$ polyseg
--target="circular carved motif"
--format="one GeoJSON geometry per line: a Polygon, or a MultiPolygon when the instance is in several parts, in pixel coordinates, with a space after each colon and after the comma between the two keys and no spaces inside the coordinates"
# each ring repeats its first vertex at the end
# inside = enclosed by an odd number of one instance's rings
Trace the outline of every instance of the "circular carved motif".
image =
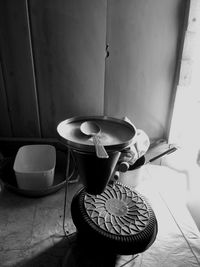
{"type": "Polygon", "coordinates": [[[120,216],[124,216],[127,212],[127,207],[126,203],[123,202],[123,201],[113,198],[108,199],[105,203],[105,208],[107,211],[109,213],[113,215],[120,216]]]}
{"type": "Polygon", "coordinates": [[[105,191],[101,194],[96,196],[88,194],[85,195],[84,203],[86,211],[88,215],[96,225],[97,225],[102,229],[114,234],[127,235],[133,235],[138,233],[145,229],[148,224],[149,220],[149,212],[146,204],[143,198],[136,192],[132,190],[129,187],[116,183],[113,185],[108,185],[105,191]]]}

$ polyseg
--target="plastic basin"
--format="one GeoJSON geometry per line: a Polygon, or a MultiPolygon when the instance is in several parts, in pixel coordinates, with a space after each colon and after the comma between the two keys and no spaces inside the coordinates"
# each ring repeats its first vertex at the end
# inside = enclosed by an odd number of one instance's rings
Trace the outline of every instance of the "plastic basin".
{"type": "Polygon", "coordinates": [[[54,176],[56,161],[56,151],[54,146],[48,145],[28,145],[20,148],[17,153],[13,167],[15,172],[17,183],[19,188],[27,190],[39,190],[44,189],[52,185],[54,180],[54,176]]]}

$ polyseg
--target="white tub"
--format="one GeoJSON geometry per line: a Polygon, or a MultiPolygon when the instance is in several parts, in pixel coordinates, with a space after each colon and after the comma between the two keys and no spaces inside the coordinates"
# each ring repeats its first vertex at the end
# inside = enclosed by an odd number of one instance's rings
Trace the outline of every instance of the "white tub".
{"type": "Polygon", "coordinates": [[[17,183],[19,188],[27,190],[39,190],[44,189],[52,185],[54,180],[54,176],[56,161],[56,151],[54,147],[50,145],[28,145],[20,148],[17,153],[13,167],[15,172],[17,183]]]}

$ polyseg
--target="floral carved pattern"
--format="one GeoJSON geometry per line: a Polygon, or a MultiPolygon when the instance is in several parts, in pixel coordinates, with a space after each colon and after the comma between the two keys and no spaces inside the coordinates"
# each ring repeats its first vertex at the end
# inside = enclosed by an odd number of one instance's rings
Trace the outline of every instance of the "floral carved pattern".
{"type": "Polygon", "coordinates": [[[128,235],[134,235],[144,230],[148,224],[149,220],[149,213],[148,208],[143,198],[136,192],[125,186],[118,183],[113,184],[115,185],[108,185],[103,193],[99,195],[94,196],[86,193],[84,203],[87,214],[98,227],[113,234],[128,235]]]}

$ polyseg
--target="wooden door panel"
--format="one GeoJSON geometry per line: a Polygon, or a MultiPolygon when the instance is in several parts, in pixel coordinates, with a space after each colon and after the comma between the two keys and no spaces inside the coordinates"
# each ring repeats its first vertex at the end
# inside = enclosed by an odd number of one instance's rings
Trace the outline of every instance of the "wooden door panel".
{"type": "Polygon", "coordinates": [[[60,0],[46,0],[42,1],[38,0],[30,0],[30,8],[34,55],[36,67],[36,73],[38,89],[42,130],[43,135],[47,137],[51,137],[56,135],[56,127],[59,122],[69,117],[81,115],[102,115],[103,111],[104,97],[104,81],[105,59],[106,21],[106,0],[70,0],[66,1],[60,0]]]}
{"type": "Polygon", "coordinates": [[[1,61],[0,64],[0,136],[3,137],[8,137],[12,136],[11,126],[10,121],[9,115],[9,111],[7,103],[6,91],[5,86],[4,79],[3,75],[1,61]]]}
{"type": "Polygon", "coordinates": [[[2,0],[0,3],[0,46],[3,71],[5,75],[5,85],[9,108],[12,127],[13,135],[17,137],[40,137],[40,127],[37,100],[37,95],[35,83],[34,70],[33,65],[29,27],[29,17],[26,0],[13,1],[11,0],[2,0]]]}
{"type": "Polygon", "coordinates": [[[105,114],[120,117],[127,116],[135,123],[136,127],[140,128],[146,131],[151,139],[163,138],[166,137],[167,123],[174,77],[177,55],[177,48],[179,33],[179,29],[178,14],[180,10],[180,0],[173,0],[165,1],[155,0],[151,1],[141,0],[136,0],[118,1],[110,0],[108,5],[107,42],[109,46],[109,56],[106,61],[105,103],[105,114]]]}

